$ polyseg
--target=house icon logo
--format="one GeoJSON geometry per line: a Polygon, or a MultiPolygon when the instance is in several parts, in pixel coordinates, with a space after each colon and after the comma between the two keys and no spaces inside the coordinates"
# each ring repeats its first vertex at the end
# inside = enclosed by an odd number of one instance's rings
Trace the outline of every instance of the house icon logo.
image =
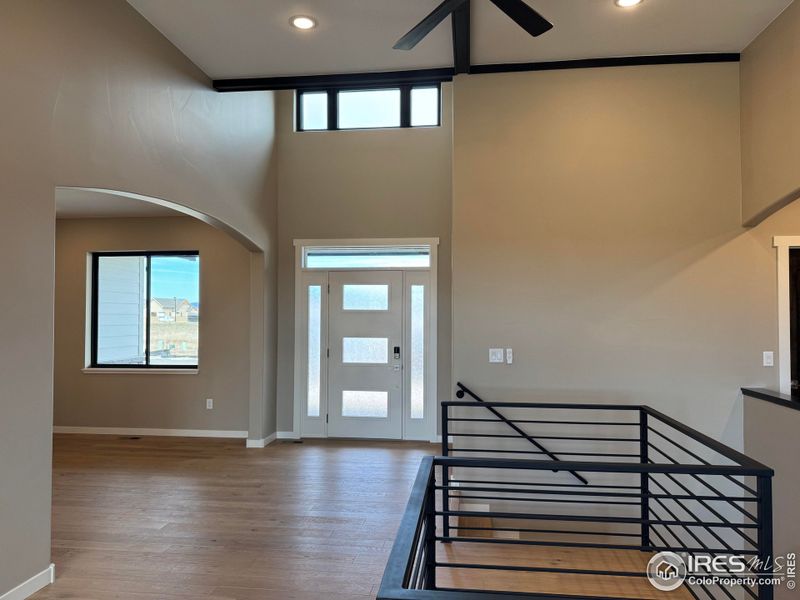
{"type": "Polygon", "coordinates": [[[648,563],[646,571],[648,579],[655,588],[661,591],[671,591],[676,589],[682,585],[687,575],[687,568],[684,559],[678,554],[671,552],[660,552],[652,557],[648,563]]]}

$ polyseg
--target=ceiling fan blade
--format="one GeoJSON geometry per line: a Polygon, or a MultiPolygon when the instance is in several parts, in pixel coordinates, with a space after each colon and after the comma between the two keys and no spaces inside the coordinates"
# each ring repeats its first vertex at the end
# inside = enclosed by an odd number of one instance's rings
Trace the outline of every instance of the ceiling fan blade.
{"type": "Polygon", "coordinates": [[[398,41],[393,48],[403,50],[411,50],[439,24],[449,15],[468,0],[444,0],[443,2],[398,41]]]}
{"type": "Polygon", "coordinates": [[[490,0],[494,4],[521,27],[531,35],[535,37],[540,35],[550,30],[554,25],[533,9],[523,0],[490,0]]]}

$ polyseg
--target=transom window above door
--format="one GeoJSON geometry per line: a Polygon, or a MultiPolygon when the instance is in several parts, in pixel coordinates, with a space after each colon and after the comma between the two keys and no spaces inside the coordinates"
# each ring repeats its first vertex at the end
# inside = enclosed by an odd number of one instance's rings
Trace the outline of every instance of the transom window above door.
{"type": "Polygon", "coordinates": [[[321,247],[304,247],[302,259],[304,269],[336,270],[355,269],[428,269],[431,265],[431,249],[429,245],[401,246],[391,247],[385,246],[321,247]]]}

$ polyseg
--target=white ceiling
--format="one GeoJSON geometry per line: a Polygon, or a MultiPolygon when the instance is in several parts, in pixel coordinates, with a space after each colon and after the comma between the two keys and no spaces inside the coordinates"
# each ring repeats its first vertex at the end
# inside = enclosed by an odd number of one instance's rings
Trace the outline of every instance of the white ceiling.
{"type": "MultiPolygon", "coordinates": [[[[397,70],[452,66],[451,22],[447,19],[412,51],[392,50],[393,43],[438,5],[440,0],[127,0],[136,9],[212,78],[323,74],[397,70]],[[298,14],[311,15],[319,21],[318,29],[304,32],[291,28],[288,19],[298,14]]],[[[635,9],[618,9],[611,0],[526,0],[556,26],[538,39],[530,37],[487,0],[472,0],[472,64],[548,61],[638,55],[719,52],[740,52],[793,0],[646,0],[635,9]]]]}
{"type": "Polygon", "coordinates": [[[121,196],[116,194],[70,188],[64,188],[58,187],[56,191],[56,216],[60,219],[97,218],[146,217],[185,216],[180,213],[163,206],[142,200],[121,196]]]}

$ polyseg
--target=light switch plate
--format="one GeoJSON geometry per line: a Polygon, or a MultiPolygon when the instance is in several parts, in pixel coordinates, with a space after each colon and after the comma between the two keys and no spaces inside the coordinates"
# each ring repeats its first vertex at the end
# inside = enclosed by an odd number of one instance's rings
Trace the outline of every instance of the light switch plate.
{"type": "Polygon", "coordinates": [[[502,348],[491,348],[489,351],[489,363],[504,363],[504,352],[502,348]]]}
{"type": "Polygon", "coordinates": [[[511,348],[507,348],[506,351],[506,363],[510,365],[513,364],[513,349],[511,348]]]}
{"type": "Polygon", "coordinates": [[[774,353],[771,351],[763,351],[763,367],[774,367],[774,353]]]}

